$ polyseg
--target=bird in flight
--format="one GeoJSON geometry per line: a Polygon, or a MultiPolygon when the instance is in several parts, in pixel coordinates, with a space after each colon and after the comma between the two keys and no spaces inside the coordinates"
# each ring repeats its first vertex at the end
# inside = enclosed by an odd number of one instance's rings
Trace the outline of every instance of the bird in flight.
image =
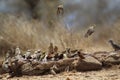
{"type": "Polygon", "coordinates": [[[85,36],[83,37],[87,38],[92,35],[95,31],[95,26],[97,25],[92,25],[92,27],[91,25],[85,34],[85,36]]]}

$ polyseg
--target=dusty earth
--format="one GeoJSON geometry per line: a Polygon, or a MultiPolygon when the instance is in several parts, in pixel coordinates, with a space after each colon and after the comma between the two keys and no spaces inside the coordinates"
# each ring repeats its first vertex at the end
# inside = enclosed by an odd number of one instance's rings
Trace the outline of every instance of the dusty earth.
{"type": "MultiPolygon", "coordinates": [[[[98,71],[94,71],[82,72],[77,72],[73,71],[69,72],[65,72],[55,75],[51,75],[37,76],[29,76],[15,77],[10,79],[6,79],[5,77],[2,79],[0,80],[120,80],[120,65],[116,65],[112,67],[107,69],[104,68],[104,69],[98,71]]],[[[5,76],[4,74],[3,76],[5,76]]]]}

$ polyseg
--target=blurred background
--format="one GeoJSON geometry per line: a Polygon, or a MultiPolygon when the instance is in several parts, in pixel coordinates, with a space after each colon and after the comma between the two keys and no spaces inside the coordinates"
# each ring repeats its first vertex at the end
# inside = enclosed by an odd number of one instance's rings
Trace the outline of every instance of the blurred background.
{"type": "Polygon", "coordinates": [[[18,46],[23,50],[32,49],[39,49],[46,50],[50,42],[54,43],[54,45],[58,45],[59,51],[63,50],[67,47],[69,47],[73,49],[82,49],[85,51],[93,52],[94,51],[108,51],[113,49],[111,47],[108,43],[108,39],[112,39],[119,44],[120,44],[120,35],[119,37],[120,31],[120,22],[119,24],[120,18],[120,0],[0,0],[0,54],[5,54],[8,49],[13,47],[18,46]],[[96,24],[95,33],[91,36],[88,38],[84,38],[84,35],[89,26],[93,24],[96,24]],[[57,11],[57,7],[60,3],[64,5],[64,15],[62,16],[57,16],[56,11],[57,11]]]}

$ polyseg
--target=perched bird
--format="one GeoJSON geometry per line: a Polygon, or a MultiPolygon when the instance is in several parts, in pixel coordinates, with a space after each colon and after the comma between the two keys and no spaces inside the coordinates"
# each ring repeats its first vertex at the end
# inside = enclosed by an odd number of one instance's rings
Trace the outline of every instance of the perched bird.
{"type": "Polygon", "coordinates": [[[70,48],[66,48],[66,53],[68,58],[72,57],[71,56],[71,49],[70,48]]]}
{"type": "Polygon", "coordinates": [[[43,61],[44,57],[46,56],[46,52],[41,52],[41,55],[39,61],[43,61]]]}
{"type": "Polygon", "coordinates": [[[94,32],[95,25],[91,26],[90,26],[85,35],[85,38],[87,38],[92,35],[95,31],[94,32]]]}
{"type": "Polygon", "coordinates": [[[54,57],[54,50],[53,43],[50,43],[49,48],[48,46],[47,58],[48,59],[50,60],[51,59],[54,57]]]}
{"type": "Polygon", "coordinates": [[[59,60],[59,58],[58,47],[56,45],[54,48],[54,60],[59,60]]]}
{"type": "Polygon", "coordinates": [[[8,50],[5,57],[5,60],[11,57],[10,52],[10,50],[8,50]]]}
{"type": "Polygon", "coordinates": [[[37,50],[36,52],[35,50],[34,54],[31,55],[32,60],[33,59],[36,59],[37,50]]]}
{"type": "Polygon", "coordinates": [[[80,49],[78,52],[78,55],[81,60],[86,58],[84,56],[83,54],[83,52],[82,54],[80,49]]]}
{"type": "Polygon", "coordinates": [[[56,60],[59,60],[64,58],[64,53],[59,53],[56,55],[54,56],[58,59],[56,60]]]}
{"type": "Polygon", "coordinates": [[[15,54],[14,58],[19,61],[24,61],[24,59],[21,53],[21,51],[19,47],[17,46],[15,50],[15,54]]]}
{"type": "Polygon", "coordinates": [[[48,54],[53,54],[54,50],[53,46],[53,42],[52,44],[51,42],[48,48],[48,54]]]}
{"type": "Polygon", "coordinates": [[[15,59],[19,61],[24,61],[25,60],[21,54],[17,54],[19,55],[14,56],[15,59]]]}
{"type": "Polygon", "coordinates": [[[46,54],[45,53],[43,60],[42,58],[42,62],[46,63],[48,61],[47,57],[49,56],[46,54]]]}
{"type": "Polygon", "coordinates": [[[31,54],[32,59],[35,61],[39,61],[41,56],[41,50],[37,50],[37,52],[36,50],[32,56],[31,54]]]}
{"type": "Polygon", "coordinates": [[[27,60],[31,59],[31,50],[27,50],[27,51],[24,55],[25,59],[27,60]]]}
{"type": "Polygon", "coordinates": [[[42,54],[41,50],[37,50],[37,52],[36,57],[38,61],[39,61],[42,54]]]}
{"type": "Polygon", "coordinates": [[[56,53],[54,57],[55,62],[56,61],[60,59],[59,56],[60,58],[59,53],[56,53]]]}
{"type": "Polygon", "coordinates": [[[54,53],[57,53],[58,51],[58,47],[56,45],[54,48],[54,53]]]}
{"type": "Polygon", "coordinates": [[[59,58],[57,59],[63,59],[71,57],[70,56],[70,48],[66,48],[66,50],[61,52],[62,53],[59,53],[57,57],[59,58]]]}
{"type": "Polygon", "coordinates": [[[21,54],[20,48],[17,46],[15,50],[15,55],[21,54]]]}
{"type": "Polygon", "coordinates": [[[11,62],[12,58],[8,55],[10,54],[8,52],[6,55],[5,61],[3,61],[2,65],[2,69],[8,73],[9,73],[9,76],[6,78],[10,78],[13,77],[13,73],[12,69],[11,65],[12,67],[12,62],[11,64],[12,60],[11,62]]]}
{"type": "Polygon", "coordinates": [[[11,66],[10,61],[11,60],[5,60],[2,65],[2,69],[6,72],[10,74],[9,75],[8,78],[12,77],[11,73],[12,74],[11,66]]]}
{"type": "Polygon", "coordinates": [[[62,5],[58,5],[57,10],[57,15],[63,15],[64,13],[63,5],[61,4],[62,5]]]}
{"type": "Polygon", "coordinates": [[[109,42],[113,48],[115,50],[113,51],[117,51],[120,50],[120,46],[114,43],[113,40],[109,40],[109,42]]]}
{"type": "Polygon", "coordinates": [[[18,62],[18,60],[13,57],[12,59],[11,57],[7,59],[3,62],[2,66],[3,70],[4,70],[9,73],[9,76],[6,78],[11,78],[15,76],[18,76],[22,74],[21,71],[20,66],[18,62]]]}
{"type": "Polygon", "coordinates": [[[9,57],[10,58],[6,58],[4,62],[3,60],[2,67],[2,69],[9,73],[11,71],[10,68],[11,63],[10,65],[11,58],[9,57]]]}
{"type": "Polygon", "coordinates": [[[63,52],[61,53],[63,53],[63,57],[66,58],[70,58],[71,54],[71,52],[70,48],[65,48],[67,49],[63,52]]]}

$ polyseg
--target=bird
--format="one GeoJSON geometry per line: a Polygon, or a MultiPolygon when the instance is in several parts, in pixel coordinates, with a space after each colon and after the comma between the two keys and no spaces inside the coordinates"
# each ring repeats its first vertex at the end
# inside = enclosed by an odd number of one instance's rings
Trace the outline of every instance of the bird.
{"type": "Polygon", "coordinates": [[[11,59],[13,59],[9,56],[7,56],[8,54],[7,52],[6,57],[2,64],[2,68],[5,72],[9,73],[8,77],[6,78],[10,78],[13,77],[13,73],[12,69],[11,65],[12,67],[11,59]]]}
{"type": "Polygon", "coordinates": [[[51,42],[48,48],[48,54],[53,54],[54,50],[53,46],[53,42],[52,44],[51,42]]]}
{"type": "Polygon", "coordinates": [[[36,57],[38,61],[39,61],[42,53],[40,49],[38,51],[37,49],[36,57]]]}
{"type": "Polygon", "coordinates": [[[70,48],[66,48],[66,50],[61,52],[61,53],[58,54],[58,59],[64,59],[72,57],[71,56],[71,49],[70,48]]]}
{"type": "Polygon", "coordinates": [[[58,47],[56,45],[54,48],[54,59],[55,61],[59,59],[58,47]]]}
{"type": "Polygon", "coordinates": [[[84,37],[87,38],[92,35],[95,31],[94,28],[95,30],[95,25],[91,26],[90,26],[86,33],[84,37]]]}
{"type": "Polygon", "coordinates": [[[27,50],[27,51],[24,55],[25,59],[27,60],[31,59],[31,50],[27,50]]]}
{"type": "Polygon", "coordinates": [[[19,46],[17,46],[15,50],[15,55],[17,55],[21,54],[21,52],[19,46]]]}
{"type": "Polygon", "coordinates": [[[11,57],[7,58],[6,57],[5,61],[3,61],[2,65],[2,69],[9,73],[10,72],[10,68],[8,67],[12,64],[10,64],[11,60],[11,57]]]}
{"type": "Polygon", "coordinates": [[[70,58],[71,54],[71,49],[70,48],[66,48],[66,49],[63,53],[62,51],[64,58],[70,58]]]}
{"type": "Polygon", "coordinates": [[[15,54],[14,58],[19,61],[24,61],[25,60],[24,57],[20,54],[16,55],[15,54]]]}
{"type": "Polygon", "coordinates": [[[108,42],[110,43],[114,50],[115,51],[116,51],[120,50],[120,46],[113,42],[113,40],[109,40],[108,42]]]}
{"type": "Polygon", "coordinates": [[[14,58],[19,61],[24,61],[24,58],[22,54],[21,55],[21,51],[19,47],[17,46],[15,50],[15,53],[14,58]]]}
{"type": "Polygon", "coordinates": [[[20,66],[18,62],[18,60],[13,57],[10,57],[4,61],[2,65],[2,69],[6,71],[6,72],[10,74],[8,76],[7,78],[11,78],[15,76],[21,75],[22,74],[21,71],[20,66]]]}
{"type": "Polygon", "coordinates": [[[81,48],[77,53],[80,59],[80,60],[85,59],[85,58],[82,52],[81,53],[81,48]]]}
{"type": "Polygon", "coordinates": [[[2,68],[5,72],[9,73],[9,76],[6,77],[8,78],[12,77],[11,72],[12,74],[12,71],[8,61],[5,61],[4,63],[3,61],[2,68]]]}
{"type": "Polygon", "coordinates": [[[47,63],[48,61],[47,57],[49,56],[46,54],[44,54],[44,56],[42,60],[42,62],[47,63]]]}
{"type": "Polygon", "coordinates": [[[57,15],[63,15],[64,13],[64,11],[63,4],[61,4],[57,6],[57,15]]]}
{"type": "Polygon", "coordinates": [[[37,60],[37,51],[35,51],[34,54],[31,55],[32,60],[35,61],[37,60]]]}
{"type": "Polygon", "coordinates": [[[53,43],[50,43],[49,48],[48,46],[47,58],[47,59],[51,60],[54,56],[54,50],[53,43]]]}
{"type": "Polygon", "coordinates": [[[32,59],[35,61],[39,61],[41,56],[41,50],[36,50],[32,56],[31,54],[32,59]]]}
{"type": "Polygon", "coordinates": [[[46,53],[47,52],[41,52],[41,55],[39,61],[43,61],[44,57],[45,59],[46,53]]]}
{"type": "Polygon", "coordinates": [[[10,52],[10,50],[8,50],[5,57],[5,60],[11,57],[10,52]]]}
{"type": "Polygon", "coordinates": [[[58,47],[56,45],[54,48],[54,53],[57,53],[58,51],[58,47]]]}

